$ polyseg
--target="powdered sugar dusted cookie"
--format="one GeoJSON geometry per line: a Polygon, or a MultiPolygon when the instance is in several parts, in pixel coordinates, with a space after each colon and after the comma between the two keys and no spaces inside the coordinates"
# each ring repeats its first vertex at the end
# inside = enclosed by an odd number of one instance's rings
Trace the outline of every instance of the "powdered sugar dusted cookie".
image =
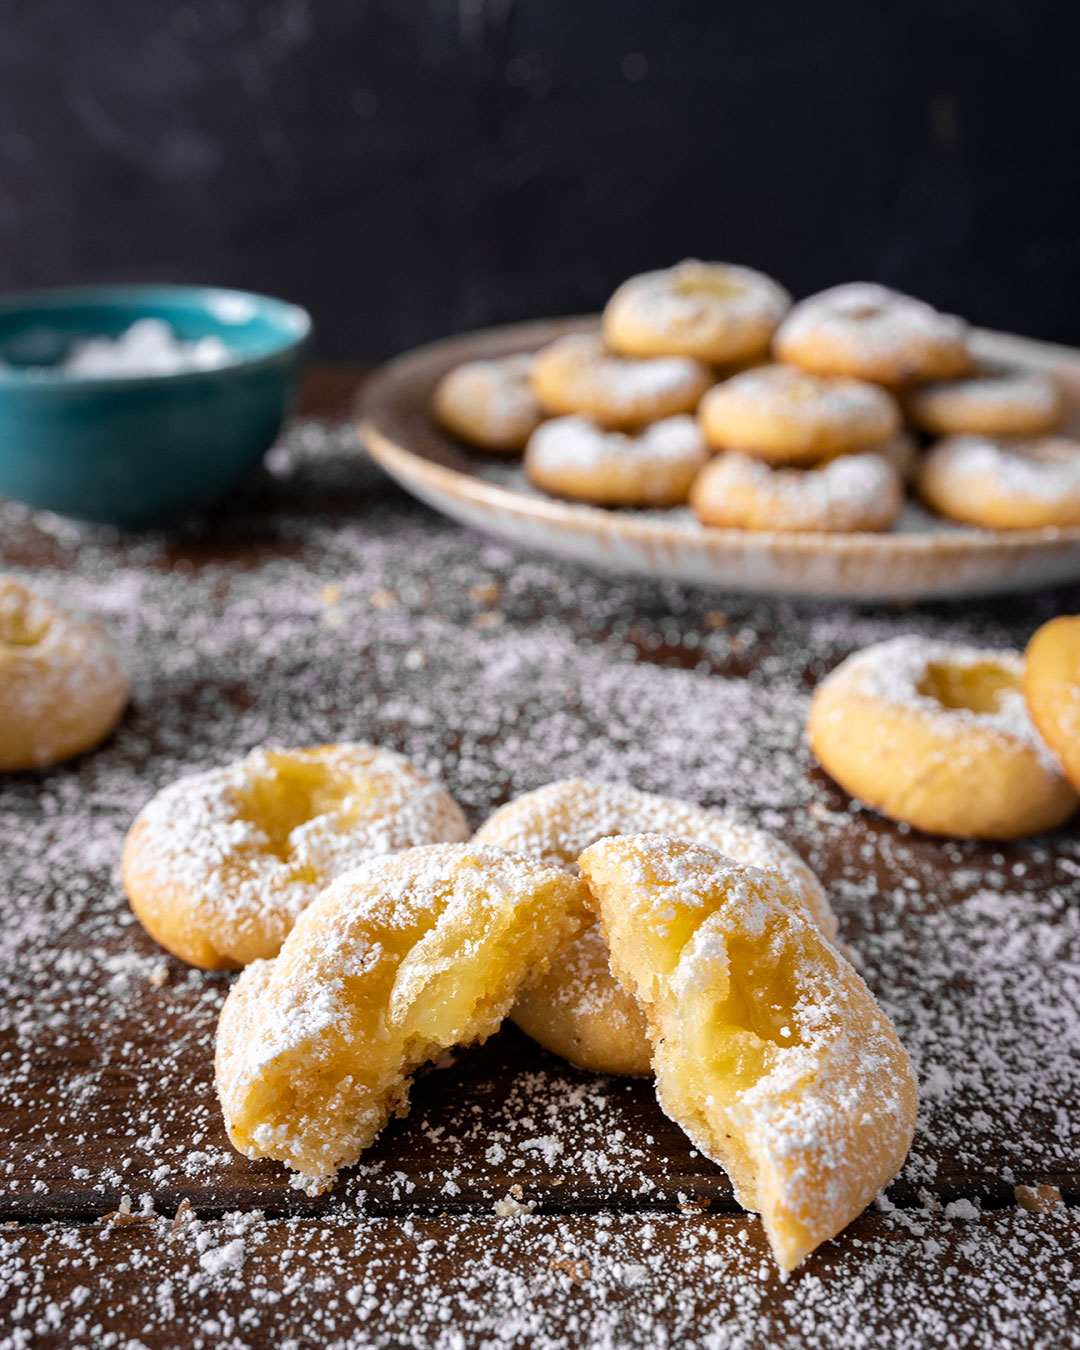
{"type": "Polygon", "coordinates": [[[724,452],[709,463],[692,486],[690,504],[697,518],[709,526],[765,531],[838,533],[859,531],[878,532],[890,529],[902,509],[904,498],[903,478],[888,457],[871,452],[845,455],[811,468],[773,467],[761,460],[735,451],[724,452]]]}
{"type": "Polygon", "coordinates": [[[536,354],[533,375],[533,390],[542,408],[550,415],[582,414],[604,428],[633,429],[678,414],[693,412],[713,377],[703,364],[683,356],[636,359],[611,354],[598,334],[572,334],[557,340],[536,354]]]}
{"type": "Polygon", "coordinates": [[[823,768],[848,792],[888,816],[934,834],[994,839],[1011,839],[1051,829],[1063,822],[1077,806],[1077,797],[1032,724],[1021,689],[1025,665],[1019,653],[958,646],[905,635],[867,648],[848,658],[818,685],[808,716],[808,739],[823,768]]]}
{"type": "Polygon", "coordinates": [[[40,769],[86,751],[104,739],[117,723],[128,700],[129,684],[114,643],[102,625],[69,612],[10,577],[0,576],[0,771],[40,769]]]}
{"type": "Polygon", "coordinates": [[[900,408],[888,391],[861,380],[814,375],[789,365],[773,364],[752,369],[720,383],[706,393],[699,408],[699,418],[709,444],[717,449],[733,448],[778,464],[805,464],[879,444],[898,431],[901,424],[900,408]]]}
{"type": "MultiPolygon", "coordinates": [[[[732,858],[782,874],[828,939],[836,938],[837,922],[817,877],[794,850],[764,830],[746,824],[725,813],[638,790],[624,784],[563,779],[516,798],[493,814],[478,830],[475,841],[533,855],[565,868],[575,868],[578,855],[597,840],[612,835],[657,831],[710,843],[732,858]]],[[[582,1067],[603,1073],[644,1075],[651,1072],[651,1051],[641,1010],[609,972],[607,950],[595,926],[581,936],[543,979],[521,994],[512,1015],[518,1026],[544,1047],[582,1067]]]]}
{"type": "Polygon", "coordinates": [[[786,1272],[855,1218],[901,1168],[913,1135],[917,1106],[915,1074],[893,1027],[855,970],[822,935],[779,876],[737,863],[712,847],[663,835],[649,834],[604,839],[585,851],[578,864],[599,911],[615,974],[644,1011],[654,1052],[658,1101],[703,1153],[725,1166],[741,1204],[760,1213],[777,1263],[786,1272]]]}
{"type": "Polygon", "coordinates": [[[1059,761],[1075,789],[1080,792],[1080,616],[1062,615],[1038,628],[1029,643],[1025,655],[1024,694],[1033,722],[1059,761]]]}
{"type": "Polygon", "coordinates": [[[531,378],[534,363],[531,355],[512,355],[506,357],[468,362],[449,371],[436,386],[432,401],[432,411],[436,420],[448,431],[473,445],[492,451],[513,453],[522,450],[529,436],[544,417],[532,391],[531,378]]]}
{"type": "Polygon", "coordinates": [[[712,364],[739,363],[763,354],[776,327],[791,305],[791,297],[780,285],[767,276],[748,267],[689,259],[669,268],[647,272],[627,280],[615,291],[604,311],[604,337],[611,349],[628,356],[688,356],[712,364]]]}
{"type": "Polygon", "coordinates": [[[418,848],[375,860],[338,878],[299,918],[276,960],[250,964],[230,992],[219,1019],[215,1079],[230,1139],[247,1157],[279,1159],[297,1172],[311,1194],[331,1186],[338,1169],[355,1161],[393,1114],[405,1114],[412,1071],[448,1048],[485,1039],[497,1030],[522,983],[541,974],[588,920],[588,895],[580,880],[537,860],[467,843],[418,848]]]}
{"type": "Polygon", "coordinates": [[[188,962],[208,969],[230,969],[276,953],[302,910],[338,875],[376,855],[396,852],[416,845],[467,839],[469,831],[462,813],[448,793],[400,754],[373,746],[349,743],[309,748],[257,750],[238,763],[185,777],[162,790],[140,813],[127,836],[122,863],[123,882],[133,910],[153,939],[188,962]]]}
{"type": "Polygon", "coordinates": [[[910,420],[920,429],[933,435],[972,434],[987,436],[1034,436],[1055,430],[1061,423],[1064,413],[1064,402],[1060,388],[1052,375],[1040,371],[984,366],[965,379],[933,382],[913,389],[905,396],[904,407],[910,420]]]}
{"type": "Polygon", "coordinates": [[[523,465],[532,484],[551,494],[600,505],[663,508],[685,503],[692,483],[710,456],[696,420],[686,415],[663,419],[635,434],[604,430],[581,416],[556,418],[542,424],[529,440],[523,465]]]}
{"type": "Polygon", "coordinates": [[[893,386],[924,380],[953,378],[968,374],[973,364],[967,345],[968,324],[954,316],[942,314],[926,303],[875,283],[857,282],[837,286],[798,302],[778,329],[772,345],[776,358],[816,373],[847,376],[893,386]]]}
{"type": "Polygon", "coordinates": [[[946,437],[932,446],[923,461],[917,480],[917,491],[928,506],[942,515],[964,523],[996,529],[1035,529],[1080,525],[1080,441],[1069,437],[997,438],[964,435],[946,437]]]}

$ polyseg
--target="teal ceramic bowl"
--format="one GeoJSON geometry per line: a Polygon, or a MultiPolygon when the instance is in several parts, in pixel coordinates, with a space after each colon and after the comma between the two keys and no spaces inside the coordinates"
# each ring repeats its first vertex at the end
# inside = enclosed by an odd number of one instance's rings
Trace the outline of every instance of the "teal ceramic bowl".
{"type": "Polygon", "coordinates": [[[45,291],[0,298],[0,494],[76,519],[125,526],[152,524],[217,502],[254,469],[274,440],[295,395],[301,359],[312,325],[305,310],[280,300],[239,291],[183,286],[98,286],[45,291]],[[164,319],[183,344],[214,336],[228,348],[229,362],[211,369],[158,374],[96,376],[75,374],[60,367],[75,342],[91,337],[116,338],[144,318],[164,319]]]}

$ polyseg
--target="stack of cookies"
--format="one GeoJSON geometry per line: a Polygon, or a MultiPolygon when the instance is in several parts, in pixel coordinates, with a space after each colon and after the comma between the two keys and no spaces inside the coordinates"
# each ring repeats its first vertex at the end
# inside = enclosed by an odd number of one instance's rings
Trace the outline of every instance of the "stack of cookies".
{"type": "Polygon", "coordinates": [[[787,292],[771,278],[744,266],[687,260],[671,268],[635,276],[618,288],[605,308],[601,332],[570,334],[535,353],[468,363],[449,372],[434,391],[433,414],[442,427],[474,446],[500,453],[524,453],[524,470],[534,486],[556,496],[608,507],[671,507],[687,504],[705,525],[771,531],[883,531],[894,527],[910,485],[930,509],[959,522],[1001,529],[1080,524],[1080,442],[1058,434],[1065,408],[1055,380],[1046,373],[985,365],[972,356],[966,322],[872,282],[840,285],[793,305],[787,292]]]}

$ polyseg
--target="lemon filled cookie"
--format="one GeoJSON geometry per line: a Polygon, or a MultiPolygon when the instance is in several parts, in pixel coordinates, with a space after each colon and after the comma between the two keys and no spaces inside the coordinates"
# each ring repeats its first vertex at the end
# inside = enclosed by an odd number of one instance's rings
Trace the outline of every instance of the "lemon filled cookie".
{"type": "Polygon", "coordinates": [[[127,836],[122,859],[122,880],[132,908],[150,936],[189,963],[209,969],[232,969],[277,952],[302,910],[338,875],[376,855],[396,852],[416,845],[465,840],[469,832],[462,812],[447,792],[399,753],[367,745],[348,743],[308,748],[257,750],[235,764],[184,777],[159,792],[138,815],[127,836]]]}
{"type": "Polygon", "coordinates": [[[580,856],[579,868],[599,911],[615,974],[643,1009],[654,1051],[657,1097],[665,1113],[682,1127],[697,1148],[726,1168],[740,1204],[760,1213],[775,1260],[787,1272],[856,1217],[901,1168],[911,1141],[918,1107],[913,1069],[892,1025],[856,971],[822,934],[779,876],[737,863],[712,847],[664,835],[647,834],[603,839],[580,856]]]}
{"type": "Polygon", "coordinates": [[[1063,767],[1074,788],[1080,791],[1080,616],[1061,616],[1049,622],[1036,631],[1027,647],[1024,680],[1024,692],[1032,720],[1063,767]]]}
{"type": "Polygon", "coordinates": [[[933,445],[924,458],[917,480],[918,494],[931,509],[955,521],[993,529],[1037,529],[1080,525],[1080,440],[1062,436],[1026,438],[994,438],[964,435],[947,437],[933,445]]]}
{"type": "Polygon", "coordinates": [[[776,358],[816,373],[851,377],[892,386],[933,379],[950,379],[968,374],[973,364],[967,345],[968,324],[955,316],[942,314],[928,304],[875,283],[857,282],[834,287],[797,303],[776,332],[772,346],[776,358]]]}
{"type": "MultiPolygon", "coordinates": [[[[641,791],[627,785],[583,780],[562,780],[543,786],[504,805],[481,826],[473,841],[531,855],[565,868],[575,869],[577,856],[588,846],[606,836],[656,831],[712,844],[730,857],[783,875],[792,892],[830,941],[836,938],[838,924],[818,879],[796,852],[776,837],[720,811],[641,791]]],[[[593,925],[567,950],[546,976],[519,996],[512,1015],[516,1024],[542,1046],[581,1067],[602,1073],[648,1075],[651,1071],[651,1051],[641,1010],[610,973],[607,950],[599,930],[593,925]]]]}
{"type": "Polygon", "coordinates": [[[583,414],[602,427],[631,430],[677,414],[692,413],[713,377],[702,363],[681,356],[635,359],[609,353],[599,334],[571,334],[550,344],[536,353],[532,381],[533,391],[543,411],[554,416],[583,414]]]}
{"type": "Polygon", "coordinates": [[[529,440],[523,464],[527,478],[537,487],[550,494],[604,506],[664,508],[683,504],[697,475],[710,456],[696,419],[684,415],[660,420],[637,434],[605,430],[580,416],[555,418],[540,425],[529,440]]]}
{"type": "Polygon", "coordinates": [[[1078,799],[1031,722],[1022,691],[1024,660],[1017,652],[983,650],[906,636],[869,647],[848,658],[819,685],[810,706],[808,740],[823,769],[847,792],[886,815],[932,834],[1004,840],[1033,834],[1059,826],[1075,809],[1078,799]]]}
{"type": "Polygon", "coordinates": [[[534,361],[530,355],[512,355],[506,357],[468,362],[451,370],[438,383],[432,399],[432,414],[442,427],[472,445],[491,451],[514,453],[522,450],[529,436],[544,417],[532,391],[531,379],[534,361]]]}
{"type": "Polygon", "coordinates": [[[709,444],[716,449],[733,448],[778,464],[805,464],[876,445],[900,431],[901,409],[888,391],[860,380],[810,374],[787,365],[773,364],[746,371],[711,388],[702,399],[698,415],[709,444]]]}
{"type": "Polygon", "coordinates": [[[580,879],[540,861],[470,844],[428,846],[377,859],[339,877],[300,917],[275,960],[249,964],[231,990],[220,1015],[215,1062],[216,1085],[231,1143],[250,1158],[274,1158],[294,1169],[310,1194],[328,1188],[340,1168],[354,1162],[393,1115],[406,1115],[411,1073],[446,1049],[486,1039],[497,1030],[522,983],[541,974],[589,919],[588,895],[580,879]]]}
{"type": "Polygon", "coordinates": [[[692,487],[689,505],[703,525],[759,531],[802,532],[879,532],[892,528],[902,508],[904,499],[903,478],[887,456],[871,453],[843,455],[812,468],[774,467],[759,459],[730,450],[716,457],[704,468],[692,487]]]}
{"type": "Polygon", "coordinates": [[[904,408],[911,422],[924,432],[938,436],[969,434],[988,436],[1033,436],[1053,431],[1061,424],[1064,414],[1064,403],[1060,388],[1052,375],[1039,371],[987,366],[981,368],[968,378],[934,382],[914,388],[904,397],[904,408]]]}
{"type": "Polygon", "coordinates": [[[604,337],[611,350],[630,356],[688,356],[710,364],[740,363],[764,352],[776,327],[791,305],[791,297],[776,281],[750,268],[731,264],[703,262],[691,259],[666,269],[651,271],[631,278],[617,289],[606,306],[603,319],[604,337]]]}
{"type": "Polygon", "coordinates": [[[119,720],[128,699],[129,683],[114,642],[101,624],[69,612],[10,577],[0,575],[0,771],[38,770],[89,750],[105,738],[119,720]]]}

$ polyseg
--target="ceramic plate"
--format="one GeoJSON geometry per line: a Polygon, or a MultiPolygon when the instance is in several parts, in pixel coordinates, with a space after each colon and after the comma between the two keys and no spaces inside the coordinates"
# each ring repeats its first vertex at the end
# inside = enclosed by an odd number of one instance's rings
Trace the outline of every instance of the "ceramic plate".
{"type": "MultiPolygon", "coordinates": [[[[361,434],[370,453],[406,490],[456,520],[518,544],[607,569],[759,593],[894,600],[1004,593],[1080,579],[1080,528],[994,532],[953,525],[909,502],[894,532],[845,534],[756,532],[700,526],[686,507],[665,511],[614,510],[569,503],[542,494],[527,483],[517,459],[474,452],[436,427],[428,412],[432,391],[443,373],[463,361],[535,350],[564,333],[596,329],[595,318],[541,321],[476,332],[420,347],[383,366],[365,385],[360,406],[361,434]]],[[[1080,422],[1080,351],[977,329],[972,343],[979,356],[1055,372],[1069,396],[1074,431],[1080,422]]]]}

